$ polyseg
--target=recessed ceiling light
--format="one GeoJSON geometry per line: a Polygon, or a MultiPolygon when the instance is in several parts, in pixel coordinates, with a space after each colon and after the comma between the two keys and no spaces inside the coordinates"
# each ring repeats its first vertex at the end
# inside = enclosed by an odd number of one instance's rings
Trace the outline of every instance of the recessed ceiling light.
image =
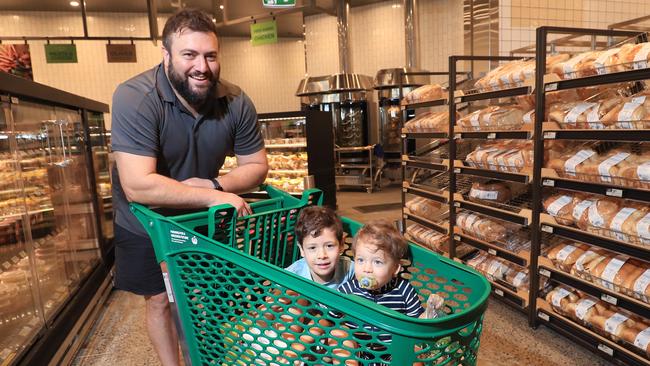
{"type": "Polygon", "coordinates": [[[224,5],[220,5],[219,7],[222,11],[224,9],[224,5]]]}
{"type": "Polygon", "coordinates": [[[74,7],[76,7],[80,5],[81,4],[77,1],[73,0],[72,2],[71,0],[69,4],[74,7]]]}

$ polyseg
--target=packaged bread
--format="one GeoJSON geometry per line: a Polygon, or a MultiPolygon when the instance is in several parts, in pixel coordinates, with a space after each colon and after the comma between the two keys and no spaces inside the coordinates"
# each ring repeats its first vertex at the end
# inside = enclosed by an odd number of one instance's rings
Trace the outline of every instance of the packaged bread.
{"type": "Polygon", "coordinates": [[[634,297],[643,301],[650,304],[650,266],[643,266],[641,272],[637,278],[635,279],[630,288],[634,297]]]}
{"type": "Polygon", "coordinates": [[[575,225],[582,230],[587,230],[588,226],[587,223],[589,222],[586,220],[581,220],[591,206],[597,202],[597,198],[593,197],[587,197],[577,196],[574,204],[571,216],[575,225]]]}
{"type": "Polygon", "coordinates": [[[479,200],[480,201],[488,201],[502,203],[508,202],[512,197],[511,189],[506,183],[500,182],[488,182],[486,183],[474,182],[468,194],[471,201],[479,200]]]}
{"type": "Polygon", "coordinates": [[[623,98],[617,97],[612,97],[598,100],[563,103],[556,103],[551,105],[549,115],[549,119],[554,122],[558,123],[561,128],[568,129],[604,129],[605,125],[600,120],[621,102],[623,98]]]}
{"type": "Polygon", "coordinates": [[[556,64],[551,70],[563,79],[581,77],[597,74],[594,64],[595,60],[602,54],[602,51],[589,51],[578,54],[566,61],[556,64]]]}
{"type": "Polygon", "coordinates": [[[580,323],[584,324],[588,324],[593,316],[597,315],[598,311],[598,303],[602,307],[604,307],[603,303],[596,299],[590,296],[586,296],[579,299],[575,302],[568,303],[566,307],[566,311],[568,316],[573,319],[580,323]]]}
{"type": "Polygon", "coordinates": [[[603,155],[601,160],[598,165],[598,177],[601,182],[618,184],[621,182],[615,177],[619,177],[621,169],[625,169],[635,165],[634,160],[634,156],[629,152],[616,149],[609,152],[603,155]]]}
{"type": "Polygon", "coordinates": [[[562,225],[573,225],[575,222],[572,215],[575,204],[574,196],[567,194],[555,194],[544,199],[543,204],[545,211],[555,218],[558,223],[562,225]]]}
{"type": "Polygon", "coordinates": [[[591,274],[594,269],[600,262],[613,256],[613,253],[602,248],[590,247],[581,254],[576,260],[573,266],[569,272],[588,281],[592,281],[592,276],[591,274]]]}
{"type": "Polygon", "coordinates": [[[625,242],[635,243],[639,241],[639,234],[637,230],[637,223],[644,218],[648,213],[647,208],[637,204],[630,204],[630,202],[625,202],[614,216],[609,224],[609,228],[611,232],[611,236],[616,239],[625,242]]]}
{"type": "Polygon", "coordinates": [[[520,128],[523,123],[523,111],[517,106],[489,106],[489,107],[476,111],[458,120],[458,126],[463,130],[473,130],[478,131],[482,130],[513,129],[520,128]]]}
{"type": "Polygon", "coordinates": [[[563,159],[563,169],[557,172],[564,176],[575,177],[579,174],[584,173],[589,173],[597,163],[597,152],[590,148],[583,148],[576,152],[569,153],[566,159],[563,159]]]}
{"type": "Polygon", "coordinates": [[[409,121],[404,124],[404,129],[409,132],[438,131],[446,131],[448,127],[449,115],[449,111],[442,111],[440,112],[427,112],[419,115],[413,119],[409,121]]]}
{"type": "Polygon", "coordinates": [[[579,226],[586,227],[588,231],[600,232],[600,229],[604,229],[608,228],[613,218],[620,209],[620,204],[618,200],[606,198],[600,198],[586,210],[578,221],[579,226]]]}
{"type": "Polygon", "coordinates": [[[646,42],[632,45],[634,44],[627,44],[622,46],[618,54],[618,59],[620,63],[626,70],[648,68],[648,61],[650,58],[650,43],[646,42]]]}
{"type": "Polygon", "coordinates": [[[616,129],[634,129],[638,128],[639,122],[648,119],[648,114],[646,109],[643,104],[632,101],[628,101],[623,103],[620,103],[609,111],[601,120],[605,128],[616,129]]]}
{"type": "Polygon", "coordinates": [[[633,345],[639,349],[644,352],[650,357],[650,326],[648,326],[648,327],[640,331],[637,335],[633,343],[633,345]]]}
{"type": "Polygon", "coordinates": [[[624,292],[620,289],[630,287],[640,274],[641,274],[639,268],[642,263],[630,259],[630,257],[623,255],[614,255],[603,260],[591,269],[592,281],[600,285],[613,291],[624,292]]]}
{"type": "Polygon", "coordinates": [[[575,290],[565,286],[559,286],[548,292],[545,298],[547,302],[551,305],[554,310],[559,313],[565,315],[569,315],[569,304],[577,302],[580,298],[578,294],[575,290]]]}
{"type": "Polygon", "coordinates": [[[646,213],[636,224],[636,232],[639,240],[639,244],[647,246],[650,246],[650,213],[646,213]]]}
{"type": "Polygon", "coordinates": [[[597,74],[599,75],[613,72],[625,71],[624,70],[619,59],[619,54],[620,48],[613,48],[608,50],[603,51],[594,61],[593,65],[597,74]]]}
{"type": "Polygon", "coordinates": [[[550,248],[546,253],[546,257],[552,261],[556,267],[568,273],[569,273],[576,262],[589,248],[589,245],[583,244],[565,241],[566,242],[559,243],[550,248]]]}
{"type": "Polygon", "coordinates": [[[430,85],[424,85],[413,90],[406,95],[402,100],[402,104],[409,104],[418,103],[435,100],[443,98],[443,91],[441,86],[437,84],[432,84],[430,85]]]}
{"type": "Polygon", "coordinates": [[[627,185],[640,188],[650,188],[650,155],[639,155],[633,154],[626,160],[631,164],[628,164],[621,166],[617,173],[623,185],[627,185]]]}
{"type": "Polygon", "coordinates": [[[510,284],[517,289],[520,290],[528,291],[530,286],[529,285],[529,277],[528,270],[524,269],[513,269],[506,274],[505,281],[510,284]]]}
{"type": "Polygon", "coordinates": [[[415,197],[406,202],[405,205],[408,210],[415,215],[430,219],[431,219],[438,215],[440,212],[442,204],[436,201],[428,199],[421,197],[415,197]]]}

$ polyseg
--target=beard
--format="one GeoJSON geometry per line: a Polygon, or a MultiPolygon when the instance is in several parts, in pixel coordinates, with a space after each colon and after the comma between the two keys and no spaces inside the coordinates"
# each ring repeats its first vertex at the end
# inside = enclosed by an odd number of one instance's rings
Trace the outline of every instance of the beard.
{"type": "Polygon", "coordinates": [[[169,80],[173,87],[192,107],[199,108],[203,106],[206,102],[208,100],[215,95],[216,89],[216,85],[219,79],[219,75],[214,75],[208,68],[208,72],[202,73],[197,71],[189,75],[182,75],[176,72],[171,57],[169,63],[167,70],[169,80]],[[201,88],[194,90],[190,87],[189,80],[190,76],[205,76],[210,82],[209,86],[205,88],[201,88]]]}

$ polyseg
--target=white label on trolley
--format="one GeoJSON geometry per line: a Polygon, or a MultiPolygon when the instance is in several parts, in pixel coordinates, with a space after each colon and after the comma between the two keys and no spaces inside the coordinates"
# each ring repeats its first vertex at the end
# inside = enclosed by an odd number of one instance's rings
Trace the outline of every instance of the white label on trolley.
{"type": "Polygon", "coordinates": [[[605,65],[610,57],[615,54],[621,49],[619,48],[613,48],[602,53],[594,62],[594,67],[595,67],[598,74],[603,74],[607,73],[607,68],[606,70],[605,65]]]}
{"type": "Polygon", "coordinates": [[[635,55],[633,62],[634,62],[633,65],[634,69],[638,69],[647,68],[648,66],[648,56],[650,52],[650,43],[644,43],[635,55]]]}
{"type": "Polygon", "coordinates": [[[637,234],[640,238],[641,242],[644,244],[650,244],[650,213],[649,213],[642,219],[638,221],[636,226],[637,234]]]}
{"type": "Polygon", "coordinates": [[[598,203],[594,204],[589,207],[588,216],[589,221],[592,226],[599,228],[603,228],[605,225],[605,221],[598,211],[598,203]]]}
{"type": "Polygon", "coordinates": [[[564,123],[575,124],[577,121],[578,117],[588,110],[596,106],[596,103],[585,102],[581,102],[572,108],[566,115],[564,119],[564,123]]]}
{"type": "Polygon", "coordinates": [[[572,293],[570,292],[564,288],[559,287],[561,288],[557,288],[551,298],[553,306],[557,307],[561,307],[561,300],[570,295],[572,293]]]}
{"type": "Polygon", "coordinates": [[[487,149],[479,149],[476,153],[476,161],[479,166],[481,166],[483,163],[483,156],[486,154],[494,152],[500,149],[496,148],[489,148],[487,149]]]}
{"type": "Polygon", "coordinates": [[[169,276],[167,272],[163,272],[163,278],[166,290],[168,297],[168,301],[173,304],[174,300],[171,284],[169,278],[169,276]]]}
{"type": "Polygon", "coordinates": [[[600,175],[603,182],[611,182],[611,178],[610,169],[623,161],[629,157],[630,153],[625,152],[621,152],[612,156],[599,164],[598,169],[600,175]]]}
{"type": "Polygon", "coordinates": [[[606,294],[601,294],[601,299],[604,301],[613,305],[617,305],[618,300],[616,297],[606,294]]]}
{"type": "Polygon", "coordinates": [[[568,257],[571,254],[578,248],[572,245],[565,245],[557,254],[556,259],[561,262],[564,262],[568,257]]]}
{"type": "Polygon", "coordinates": [[[596,303],[593,299],[586,298],[578,301],[578,302],[575,309],[575,314],[580,320],[584,320],[587,313],[596,303]]]}
{"type": "Polygon", "coordinates": [[[619,122],[619,126],[625,129],[632,129],[633,125],[629,122],[633,120],[633,114],[636,109],[643,106],[640,104],[630,102],[626,102],[623,107],[619,112],[617,118],[618,122],[619,122]],[[626,122],[628,123],[620,123],[621,122],[626,122]]]}
{"type": "Polygon", "coordinates": [[[547,212],[553,216],[557,216],[560,210],[570,203],[571,203],[573,198],[569,196],[563,195],[555,200],[548,206],[547,211],[547,212]]]}
{"type": "Polygon", "coordinates": [[[638,97],[633,97],[631,100],[632,103],[640,104],[644,104],[646,100],[646,96],[636,96],[638,97]]]}
{"type": "Polygon", "coordinates": [[[572,214],[573,217],[576,221],[580,219],[585,210],[595,203],[595,201],[589,200],[584,200],[575,205],[572,214]]]}
{"type": "Polygon", "coordinates": [[[619,313],[615,313],[615,314],[610,317],[610,318],[606,320],[604,330],[605,328],[605,331],[611,334],[615,335],[615,332],[617,329],[621,324],[629,319],[626,315],[619,313]]]}
{"type": "Polygon", "coordinates": [[[591,150],[581,150],[566,161],[564,165],[565,169],[565,172],[573,176],[577,175],[576,174],[576,167],[583,162],[595,154],[595,151],[591,150]]]}
{"type": "Polygon", "coordinates": [[[650,181],[650,161],[649,161],[642,164],[637,167],[637,174],[640,180],[646,181],[650,181]]]}
{"type": "Polygon", "coordinates": [[[650,344],[650,327],[649,327],[639,333],[635,339],[634,344],[634,345],[642,350],[646,350],[650,344]]]}
{"type": "Polygon", "coordinates": [[[469,230],[471,230],[473,225],[478,218],[479,220],[479,217],[478,216],[474,214],[470,214],[465,221],[464,225],[464,229],[469,230]]]}
{"type": "Polygon", "coordinates": [[[498,197],[498,191],[488,191],[472,188],[471,187],[470,193],[470,197],[475,198],[487,200],[496,200],[498,197]]]}
{"type": "Polygon", "coordinates": [[[470,123],[473,127],[478,128],[480,127],[480,123],[479,119],[480,115],[480,111],[478,111],[473,113],[469,116],[470,122],[470,123]]]}
{"type": "Polygon", "coordinates": [[[619,211],[612,220],[610,225],[610,229],[614,231],[615,236],[618,240],[625,241],[627,240],[628,236],[625,234],[623,232],[622,226],[624,223],[631,215],[637,211],[637,209],[629,207],[625,207],[619,211]]]}
{"type": "Polygon", "coordinates": [[[585,271],[584,264],[585,266],[585,261],[589,259],[592,259],[594,255],[598,255],[598,254],[590,250],[588,250],[580,256],[577,260],[575,265],[578,272],[583,272],[585,271]]]}
{"type": "Polygon", "coordinates": [[[526,124],[532,124],[533,122],[533,115],[535,112],[534,108],[533,110],[530,111],[523,115],[523,122],[526,124]]]}
{"type": "Polygon", "coordinates": [[[613,356],[614,352],[614,350],[610,347],[604,344],[598,344],[598,349],[603,352],[609,355],[609,356],[613,356]]]}
{"type": "Polygon", "coordinates": [[[523,272],[518,272],[516,276],[514,277],[513,282],[513,286],[517,288],[521,287],[523,283],[527,276],[527,273],[523,272]]]}
{"type": "Polygon", "coordinates": [[[647,291],[646,290],[650,284],[650,269],[646,269],[646,270],[635,282],[633,287],[633,291],[636,293],[643,294],[647,291]]]}

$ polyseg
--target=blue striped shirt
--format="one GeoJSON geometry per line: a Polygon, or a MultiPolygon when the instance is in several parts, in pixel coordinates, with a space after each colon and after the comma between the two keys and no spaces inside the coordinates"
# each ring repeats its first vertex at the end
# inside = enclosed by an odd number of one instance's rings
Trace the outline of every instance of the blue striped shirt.
{"type": "Polygon", "coordinates": [[[361,288],[357,279],[354,278],[342,284],[338,289],[341,292],[347,294],[354,294],[360,296],[376,303],[412,317],[418,317],[425,311],[421,304],[416,291],[408,281],[398,277],[392,280],[381,288],[375,291],[371,291],[361,288]]]}

